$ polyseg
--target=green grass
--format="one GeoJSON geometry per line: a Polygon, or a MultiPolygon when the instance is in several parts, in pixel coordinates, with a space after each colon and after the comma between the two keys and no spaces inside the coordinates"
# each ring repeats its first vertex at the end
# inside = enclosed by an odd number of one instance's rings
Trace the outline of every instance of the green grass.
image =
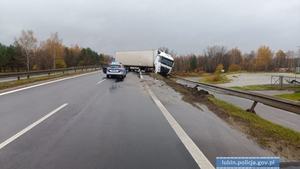
{"type": "Polygon", "coordinates": [[[210,74],[205,76],[204,76],[203,80],[201,82],[212,84],[220,84],[227,83],[231,81],[225,74],[215,75],[217,74],[210,74]]]}
{"type": "Polygon", "coordinates": [[[300,101],[300,88],[299,84],[298,86],[288,85],[282,87],[284,88],[281,88],[277,85],[251,85],[247,86],[238,86],[230,87],[230,88],[239,90],[252,91],[272,90],[290,90],[295,92],[291,94],[283,94],[275,95],[275,97],[291,100],[296,101],[300,101]]]}
{"type": "Polygon", "coordinates": [[[199,77],[203,76],[204,72],[172,72],[172,74],[176,76],[187,77],[199,77]]]}
{"type": "MultiPolygon", "coordinates": [[[[255,138],[259,144],[265,147],[271,147],[274,142],[278,145],[279,144],[283,145],[282,148],[294,149],[296,152],[296,157],[292,157],[298,159],[300,158],[300,152],[299,148],[300,142],[300,133],[288,128],[275,124],[260,117],[253,113],[250,113],[244,110],[226,102],[217,99],[213,97],[209,97],[209,100],[220,108],[227,114],[229,115],[230,119],[242,126],[243,130],[246,130],[246,134],[247,133],[255,138]]],[[[286,156],[289,156],[289,154],[282,154],[286,156]]]]}
{"type": "Polygon", "coordinates": [[[300,101],[300,92],[294,92],[296,93],[288,94],[284,94],[276,95],[276,97],[278,97],[290,100],[296,101],[300,101]]]}
{"type": "Polygon", "coordinates": [[[300,91],[300,86],[293,86],[291,85],[283,86],[283,88],[281,89],[280,86],[276,85],[250,85],[246,86],[237,86],[229,87],[233,89],[234,89],[250,91],[256,91],[265,90],[289,90],[300,91]]]}
{"type": "MultiPolygon", "coordinates": [[[[173,72],[172,74],[176,76],[187,77],[197,77],[201,78],[200,82],[202,82],[212,84],[220,84],[227,83],[231,81],[226,75],[230,74],[232,73],[223,73],[218,75],[210,73],[202,72],[173,72]]],[[[236,72],[231,72],[234,73],[238,73],[236,72]]]]}
{"type": "Polygon", "coordinates": [[[53,79],[74,75],[82,73],[86,73],[86,71],[82,72],[59,74],[46,76],[36,77],[32,77],[28,79],[23,79],[11,81],[4,82],[0,82],[0,90],[16,87],[25,85],[37,82],[53,79]]]}

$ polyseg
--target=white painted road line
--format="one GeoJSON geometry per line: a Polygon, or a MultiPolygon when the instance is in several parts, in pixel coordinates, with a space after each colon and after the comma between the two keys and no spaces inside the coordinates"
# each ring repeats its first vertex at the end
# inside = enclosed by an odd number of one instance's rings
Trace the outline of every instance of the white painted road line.
{"type": "Polygon", "coordinates": [[[155,95],[151,90],[147,84],[146,86],[147,90],[153,100],[158,107],[161,111],[181,141],[184,145],[195,161],[201,169],[214,169],[214,167],[206,157],[203,153],[197,146],[178,123],[175,119],[168,111],[155,95]]]}
{"type": "Polygon", "coordinates": [[[10,143],[12,142],[30,130],[45,120],[51,116],[56,113],[63,108],[69,104],[67,103],[64,104],[52,111],[35,122],[25,128],[16,134],[6,140],[0,144],[0,150],[10,143]]]}
{"type": "Polygon", "coordinates": [[[96,83],[99,84],[105,81],[107,79],[104,79],[98,82],[96,83]]]}
{"type": "Polygon", "coordinates": [[[143,78],[141,70],[139,73],[140,75],[140,79],[144,79],[143,78]]]}
{"type": "Polygon", "coordinates": [[[92,72],[78,75],[70,77],[59,79],[47,82],[34,85],[22,88],[21,88],[14,90],[9,91],[1,93],[0,92],[0,96],[6,95],[8,94],[17,92],[32,88],[41,86],[53,83],[62,81],[75,78],[83,76],[90,74],[97,73],[98,71],[94,72],[92,72]]]}

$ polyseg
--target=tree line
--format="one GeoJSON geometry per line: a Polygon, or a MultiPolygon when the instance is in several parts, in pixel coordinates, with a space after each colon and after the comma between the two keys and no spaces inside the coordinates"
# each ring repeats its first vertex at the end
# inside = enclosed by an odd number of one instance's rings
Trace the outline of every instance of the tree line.
{"type": "Polygon", "coordinates": [[[280,70],[289,71],[294,71],[295,68],[300,61],[300,59],[295,57],[295,52],[291,51],[287,51],[279,50],[274,52],[267,46],[263,46],[259,47],[256,51],[252,51],[249,53],[242,53],[240,49],[235,48],[228,50],[222,46],[211,46],[206,49],[201,55],[192,54],[179,56],[175,56],[175,60],[174,71],[183,72],[198,72],[202,71],[207,72],[214,72],[218,65],[222,65],[225,71],[237,71],[241,70],[250,71],[282,71],[280,70]]]}
{"type": "Polygon", "coordinates": [[[78,45],[74,45],[70,47],[64,45],[61,38],[59,38],[58,33],[51,34],[49,38],[44,41],[39,42],[35,36],[33,31],[29,30],[26,31],[22,30],[20,37],[15,38],[14,43],[8,46],[0,43],[0,72],[23,71],[41,70],[61,68],[71,67],[78,66],[101,65],[106,64],[111,61],[111,57],[102,53],[99,54],[95,51],[88,47],[87,48],[83,48],[78,45]]]}

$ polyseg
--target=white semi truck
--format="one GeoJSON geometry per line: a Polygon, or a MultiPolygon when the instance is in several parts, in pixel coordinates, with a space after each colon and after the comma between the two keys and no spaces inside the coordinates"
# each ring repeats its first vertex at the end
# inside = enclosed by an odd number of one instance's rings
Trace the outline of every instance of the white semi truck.
{"type": "Polygon", "coordinates": [[[171,73],[172,68],[174,64],[174,60],[172,56],[164,52],[162,52],[158,50],[147,50],[143,51],[128,51],[116,52],[116,55],[115,60],[123,64],[128,70],[137,69],[148,71],[154,71],[155,73],[159,73],[165,75],[171,73]]]}

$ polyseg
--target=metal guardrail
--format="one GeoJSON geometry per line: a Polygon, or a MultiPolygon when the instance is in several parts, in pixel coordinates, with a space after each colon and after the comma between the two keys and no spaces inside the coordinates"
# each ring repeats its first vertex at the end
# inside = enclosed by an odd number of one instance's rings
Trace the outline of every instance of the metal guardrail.
{"type": "Polygon", "coordinates": [[[51,73],[55,73],[60,72],[65,73],[67,71],[74,71],[74,72],[78,71],[82,70],[80,71],[95,69],[95,70],[100,69],[100,66],[78,66],[80,67],[75,67],[65,68],[57,69],[41,70],[37,71],[21,72],[5,73],[1,74],[0,72],[0,78],[16,77],[19,81],[21,77],[25,77],[30,78],[30,76],[37,75],[46,74],[50,75],[51,73]]]}
{"type": "Polygon", "coordinates": [[[191,83],[195,84],[200,87],[210,90],[221,92],[221,93],[235,96],[247,99],[254,101],[250,109],[246,110],[251,112],[255,112],[254,109],[256,105],[258,102],[269,106],[295,113],[300,115],[300,103],[299,103],[292,101],[285,100],[261,94],[247,91],[233,90],[235,89],[226,88],[213,85],[194,81],[179,77],[175,76],[170,76],[172,77],[181,80],[191,83]]]}

